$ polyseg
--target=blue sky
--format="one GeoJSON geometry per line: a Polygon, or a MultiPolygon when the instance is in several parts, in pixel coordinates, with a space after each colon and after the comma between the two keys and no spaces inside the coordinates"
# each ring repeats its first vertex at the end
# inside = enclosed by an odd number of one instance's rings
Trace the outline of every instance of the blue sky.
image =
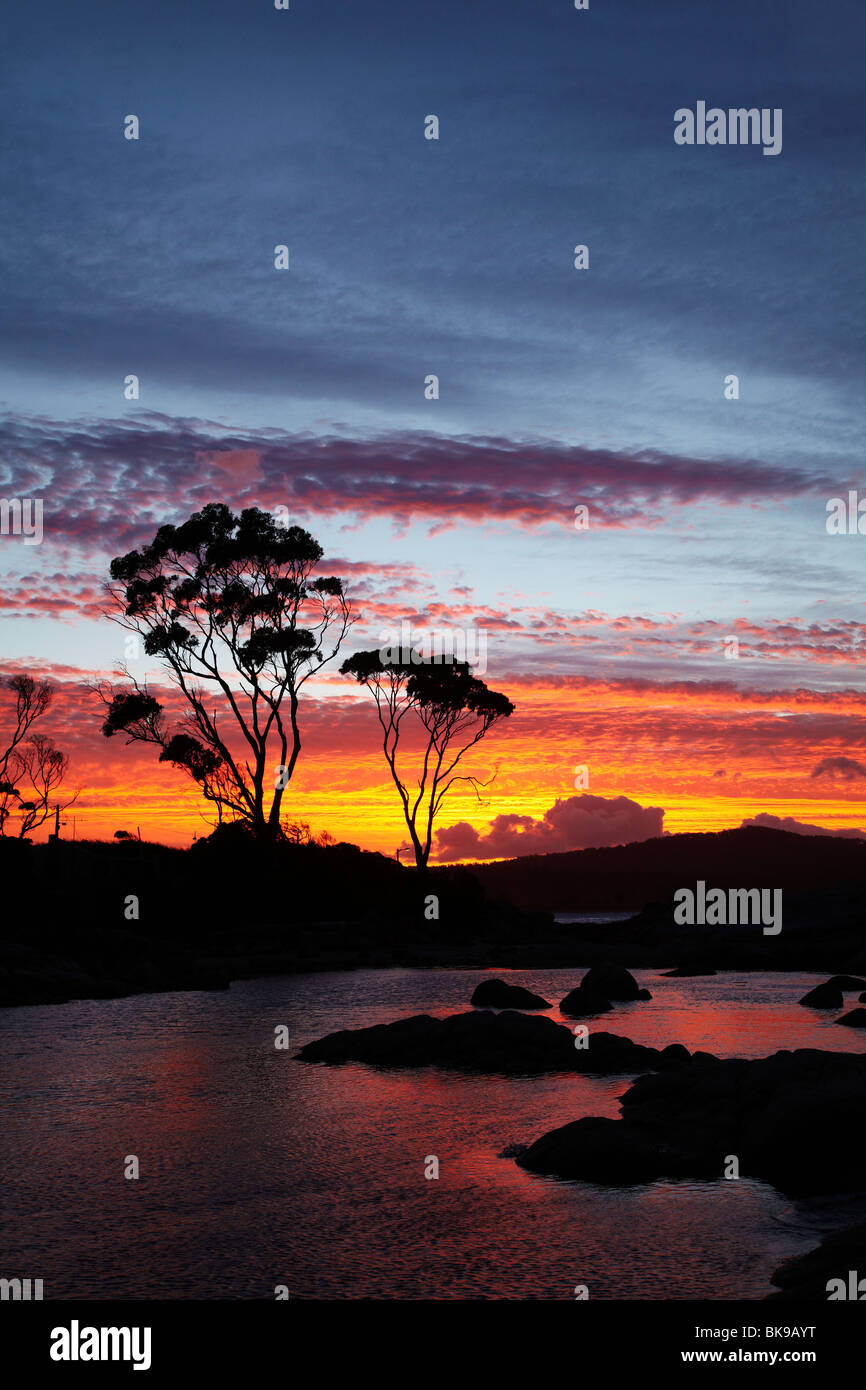
{"type": "Polygon", "coordinates": [[[826,535],[825,501],[865,482],[863,463],[863,165],[866,10],[853,0],[718,3],[593,0],[585,12],[562,0],[293,3],[287,13],[262,3],[49,4],[9,15],[1,119],[5,134],[0,492],[46,496],[46,543],[35,549],[3,537],[4,598],[0,642],[10,659],[99,670],[118,660],[118,633],[96,615],[93,600],[111,557],[215,496],[239,505],[290,503],[331,554],[355,566],[394,565],[388,584],[360,583],[373,630],[386,610],[455,612],[489,629],[492,672],[732,679],[718,639],[742,623],[743,651],[735,678],[748,688],[846,688],[857,682],[866,643],[862,595],[864,538],[826,535]],[[766,158],[758,147],[677,147],[674,111],[697,104],[783,109],[783,152],[766,158]],[[578,536],[570,516],[582,500],[593,508],[592,530],[578,536]],[[274,270],[274,245],[289,244],[291,270],[274,270]],[[589,245],[590,270],[574,270],[575,244],[589,245]],[[123,399],[126,374],[140,376],[140,400],[123,399]],[[140,140],[122,138],[126,115],[140,117],[140,140]],[[723,399],[727,374],[739,376],[740,400],[723,399]],[[440,377],[440,399],[424,400],[427,374],[440,377]],[[423,139],[428,114],[440,118],[440,140],[423,139]]]}
{"type": "Polygon", "coordinates": [[[5,266],[10,290],[4,363],[9,404],[65,416],[115,414],[127,370],[142,377],[142,406],[171,413],[293,429],[409,427],[551,436],[585,444],[718,454],[730,449],[775,461],[859,461],[859,389],[862,382],[862,61],[866,20],[860,5],[597,3],[587,13],[556,3],[294,4],[284,13],[263,4],[47,5],[13,14],[4,119],[11,140],[5,266]],[[672,139],[674,109],[697,100],[784,108],[784,149],[776,159],[753,148],[677,148],[672,139]],[[741,376],[741,401],[728,410],[720,386],[728,371],[741,376]],[[421,383],[429,371],[441,376],[440,401],[424,402],[421,383]],[[579,241],[590,246],[590,271],[575,272],[570,249],[579,241]],[[122,139],[122,118],[132,111],[143,123],[139,142],[122,139]],[[292,270],[273,271],[273,245],[290,245],[292,270]],[[439,114],[440,141],[423,140],[423,117],[439,114]]]}

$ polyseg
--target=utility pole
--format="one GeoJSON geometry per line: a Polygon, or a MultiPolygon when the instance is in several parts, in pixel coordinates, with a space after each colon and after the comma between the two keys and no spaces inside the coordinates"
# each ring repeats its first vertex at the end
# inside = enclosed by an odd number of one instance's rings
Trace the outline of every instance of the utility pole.
{"type": "Polygon", "coordinates": [[[55,839],[59,841],[60,835],[60,810],[59,803],[56,803],[55,808],[55,839]]]}

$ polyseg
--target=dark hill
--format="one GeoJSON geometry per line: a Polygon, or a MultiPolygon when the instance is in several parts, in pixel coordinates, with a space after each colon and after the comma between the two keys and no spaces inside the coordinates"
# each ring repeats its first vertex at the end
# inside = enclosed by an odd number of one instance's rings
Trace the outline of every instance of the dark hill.
{"type": "Polygon", "coordinates": [[[674,891],[703,879],[709,887],[780,888],[789,895],[866,885],[866,841],[823,836],[803,836],[765,827],[747,827],[719,832],[678,834],[615,847],[531,856],[490,864],[469,865],[490,898],[508,902],[520,908],[555,912],[638,911],[650,902],[672,903],[674,891]]]}
{"type": "Polygon", "coordinates": [[[186,850],[135,841],[29,843],[0,838],[0,1007],[178,989],[225,988],[233,979],[298,971],[459,961],[468,950],[471,963],[486,965],[493,945],[525,942],[543,934],[552,919],[489,902],[477,880],[462,868],[435,869],[426,875],[348,843],[333,845],[259,845],[229,826],[186,850]],[[428,914],[429,894],[437,899],[438,917],[428,914]]]}

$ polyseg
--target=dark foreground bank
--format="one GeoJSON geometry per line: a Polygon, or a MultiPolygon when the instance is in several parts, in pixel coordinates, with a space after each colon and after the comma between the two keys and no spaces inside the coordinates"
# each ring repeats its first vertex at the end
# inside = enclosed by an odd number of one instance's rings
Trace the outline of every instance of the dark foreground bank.
{"type": "MultiPolygon", "coordinates": [[[[396,966],[539,968],[589,967],[607,962],[699,974],[719,970],[803,970],[860,974],[866,971],[866,882],[849,877],[859,872],[858,847],[842,860],[835,840],[808,840],[808,878],[803,874],[804,837],[785,835],[782,858],[777,831],[725,832],[723,836],[671,836],[665,843],[665,874],[686,884],[695,881],[712,850],[713,882],[752,882],[754,857],[772,840],[772,878],[785,892],[784,928],[778,935],[764,935],[760,926],[699,928],[674,924],[671,900],[649,902],[628,922],[560,926],[550,911],[534,911],[495,895],[495,879],[458,867],[418,871],[350,844],[261,846],[228,827],[185,851],[136,841],[27,844],[0,840],[3,907],[0,929],[0,1007],[173,990],[226,988],[232,980],[298,972],[396,966]],[[821,854],[837,856],[820,891],[811,886],[821,854]]],[[[582,858],[576,855],[567,882],[557,878],[563,907],[579,912],[585,906],[582,858]]],[[[624,873],[639,845],[604,851],[606,865],[619,862],[624,873]]]]}
{"type": "Polygon", "coordinates": [[[279,974],[388,965],[478,962],[497,950],[510,950],[553,931],[553,917],[487,901],[478,880],[462,868],[437,869],[424,874],[350,844],[260,845],[229,827],[185,851],[136,841],[29,844],[0,840],[0,876],[4,885],[0,948],[0,1006],[49,1003],[175,990],[226,988],[232,980],[279,974]]]}

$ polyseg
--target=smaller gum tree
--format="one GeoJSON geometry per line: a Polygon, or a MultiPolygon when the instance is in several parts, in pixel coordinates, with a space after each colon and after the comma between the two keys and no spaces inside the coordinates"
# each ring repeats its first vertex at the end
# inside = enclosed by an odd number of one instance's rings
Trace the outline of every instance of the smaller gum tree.
{"type": "Polygon", "coordinates": [[[381,651],[362,651],[345,660],[339,670],[367,688],[374,697],[383,738],[384,755],[400,799],[418,870],[426,869],[430,853],[435,820],[450,789],[459,781],[467,781],[477,790],[481,784],[477,778],[456,771],[464,756],[485,737],[495,724],[513,714],[514,706],[507,697],[490,689],[472,673],[469,663],[426,658],[417,652],[406,653],[407,660],[384,660],[381,651]],[[405,724],[421,731],[421,748],[415,785],[411,787],[406,775],[398,766],[398,749],[405,724]]]}
{"type": "Polygon", "coordinates": [[[0,684],[0,688],[15,696],[15,705],[11,715],[11,726],[6,736],[0,735],[0,838],[16,836],[23,839],[44,824],[53,813],[66,811],[77,799],[78,792],[64,801],[59,801],[60,789],[67,775],[69,759],[45,734],[33,733],[33,725],[46,714],[54,698],[54,687],[27,674],[18,674],[0,684]],[[53,797],[55,801],[53,812],[50,802],[53,797]]]}

